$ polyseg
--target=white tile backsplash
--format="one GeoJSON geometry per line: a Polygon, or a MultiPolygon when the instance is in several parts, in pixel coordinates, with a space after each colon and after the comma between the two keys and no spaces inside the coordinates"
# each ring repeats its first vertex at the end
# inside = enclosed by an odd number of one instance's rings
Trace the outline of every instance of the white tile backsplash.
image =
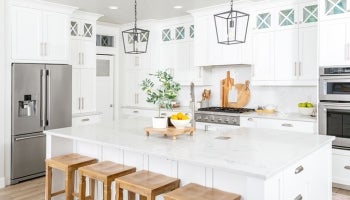
{"type": "MultiPolygon", "coordinates": [[[[250,101],[246,107],[255,108],[259,105],[265,106],[271,104],[276,106],[278,111],[285,112],[298,112],[297,103],[305,101],[309,101],[313,103],[317,103],[317,87],[283,86],[250,86],[251,93],[251,97],[250,101]]],[[[196,101],[200,101],[202,92],[205,89],[211,89],[211,97],[210,106],[220,106],[220,80],[226,78],[226,71],[231,71],[231,76],[235,81],[235,83],[243,83],[247,80],[251,80],[251,67],[243,66],[236,66],[234,67],[213,67],[210,80],[208,80],[208,84],[213,85],[204,87],[202,86],[196,86],[195,88],[196,97],[196,101]]],[[[183,86],[178,99],[183,106],[188,106],[190,101],[190,86],[183,86]]],[[[234,94],[231,94],[232,98],[230,101],[234,101],[234,94]]]]}

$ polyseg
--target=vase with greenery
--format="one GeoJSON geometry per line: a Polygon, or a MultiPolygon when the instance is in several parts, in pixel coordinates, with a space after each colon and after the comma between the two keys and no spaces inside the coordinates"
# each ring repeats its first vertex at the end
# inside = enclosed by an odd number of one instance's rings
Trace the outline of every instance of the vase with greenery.
{"type": "Polygon", "coordinates": [[[147,97],[146,101],[149,103],[157,104],[158,108],[158,115],[157,119],[162,118],[160,114],[161,107],[165,107],[167,109],[172,109],[172,103],[176,98],[178,95],[181,88],[180,89],[180,84],[176,82],[173,80],[173,76],[170,74],[165,70],[166,71],[159,71],[154,74],[149,74],[150,77],[143,80],[141,86],[143,91],[147,93],[147,97]]]}

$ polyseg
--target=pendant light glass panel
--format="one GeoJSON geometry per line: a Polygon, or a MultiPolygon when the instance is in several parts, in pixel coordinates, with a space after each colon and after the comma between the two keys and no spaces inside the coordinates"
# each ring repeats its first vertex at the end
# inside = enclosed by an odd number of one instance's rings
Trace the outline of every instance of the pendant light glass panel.
{"type": "Polygon", "coordinates": [[[147,30],[137,28],[133,28],[122,32],[123,38],[124,47],[125,53],[132,54],[138,54],[145,53],[147,52],[149,37],[149,33],[151,33],[147,30]]]}
{"type": "Polygon", "coordinates": [[[238,11],[232,10],[226,12],[214,15],[215,25],[217,36],[218,43],[227,45],[245,43],[246,39],[247,30],[249,21],[249,14],[238,11]]]}

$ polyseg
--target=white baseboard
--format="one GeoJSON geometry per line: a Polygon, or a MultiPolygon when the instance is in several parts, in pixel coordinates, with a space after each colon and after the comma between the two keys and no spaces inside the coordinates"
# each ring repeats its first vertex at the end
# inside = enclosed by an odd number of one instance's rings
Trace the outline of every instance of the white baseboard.
{"type": "Polygon", "coordinates": [[[0,189],[5,187],[5,177],[0,177],[0,189]]]}

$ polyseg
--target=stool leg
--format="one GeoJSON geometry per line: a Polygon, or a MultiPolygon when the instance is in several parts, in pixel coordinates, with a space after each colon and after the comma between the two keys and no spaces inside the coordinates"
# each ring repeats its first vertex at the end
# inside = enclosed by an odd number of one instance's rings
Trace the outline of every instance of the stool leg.
{"type": "Polygon", "coordinates": [[[110,189],[111,185],[111,182],[107,181],[108,182],[104,182],[103,185],[103,192],[104,190],[103,195],[103,200],[111,200],[111,187],[110,189]]]}
{"type": "Polygon", "coordinates": [[[134,192],[128,191],[128,200],[135,200],[135,193],[134,192]]]}
{"type": "Polygon", "coordinates": [[[79,200],[85,200],[86,194],[86,177],[84,176],[80,173],[79,174],[79,200]]]}
{"type": "Polygon", "coordinates": [[[155,195],[149,195],[148,197],[147,195],[147,200],[155,200],[155,195]]]}
{"type": "Polygon", "coordinates": [[[90,179],[92,178],[89,179],[90,183],[90,199],[93,200],[95,199],[95,179],[90,179]]]}
{"type": "Polygon", "coordinates": [[[116,193],[115,200],[123,200],[123,190],[124,189],[120,188],[120,183],[116,182],[116,193]]]}
{"type": "Polygon", "coordinates": [[[66,173],[65,189],[66,193],[65,192],[66,196],[66,200],[73,200],[74,198],[73,194],[74,190],[74,170],[70,169],[68,169],[66,173]]]}
{"type": "Polygon", "coordinates": [[[145,196],[140,195],[140,200],[147,200],[147,197],[145,196]]]}
{"type": "Polygon", "coordinates": [[[45,191],[45,199],[47,200],[51,200],[52,188],[52,167],[50,167],[47,163],[46,165],[46,176],[45,180],[46,184],[45,191]]]}

